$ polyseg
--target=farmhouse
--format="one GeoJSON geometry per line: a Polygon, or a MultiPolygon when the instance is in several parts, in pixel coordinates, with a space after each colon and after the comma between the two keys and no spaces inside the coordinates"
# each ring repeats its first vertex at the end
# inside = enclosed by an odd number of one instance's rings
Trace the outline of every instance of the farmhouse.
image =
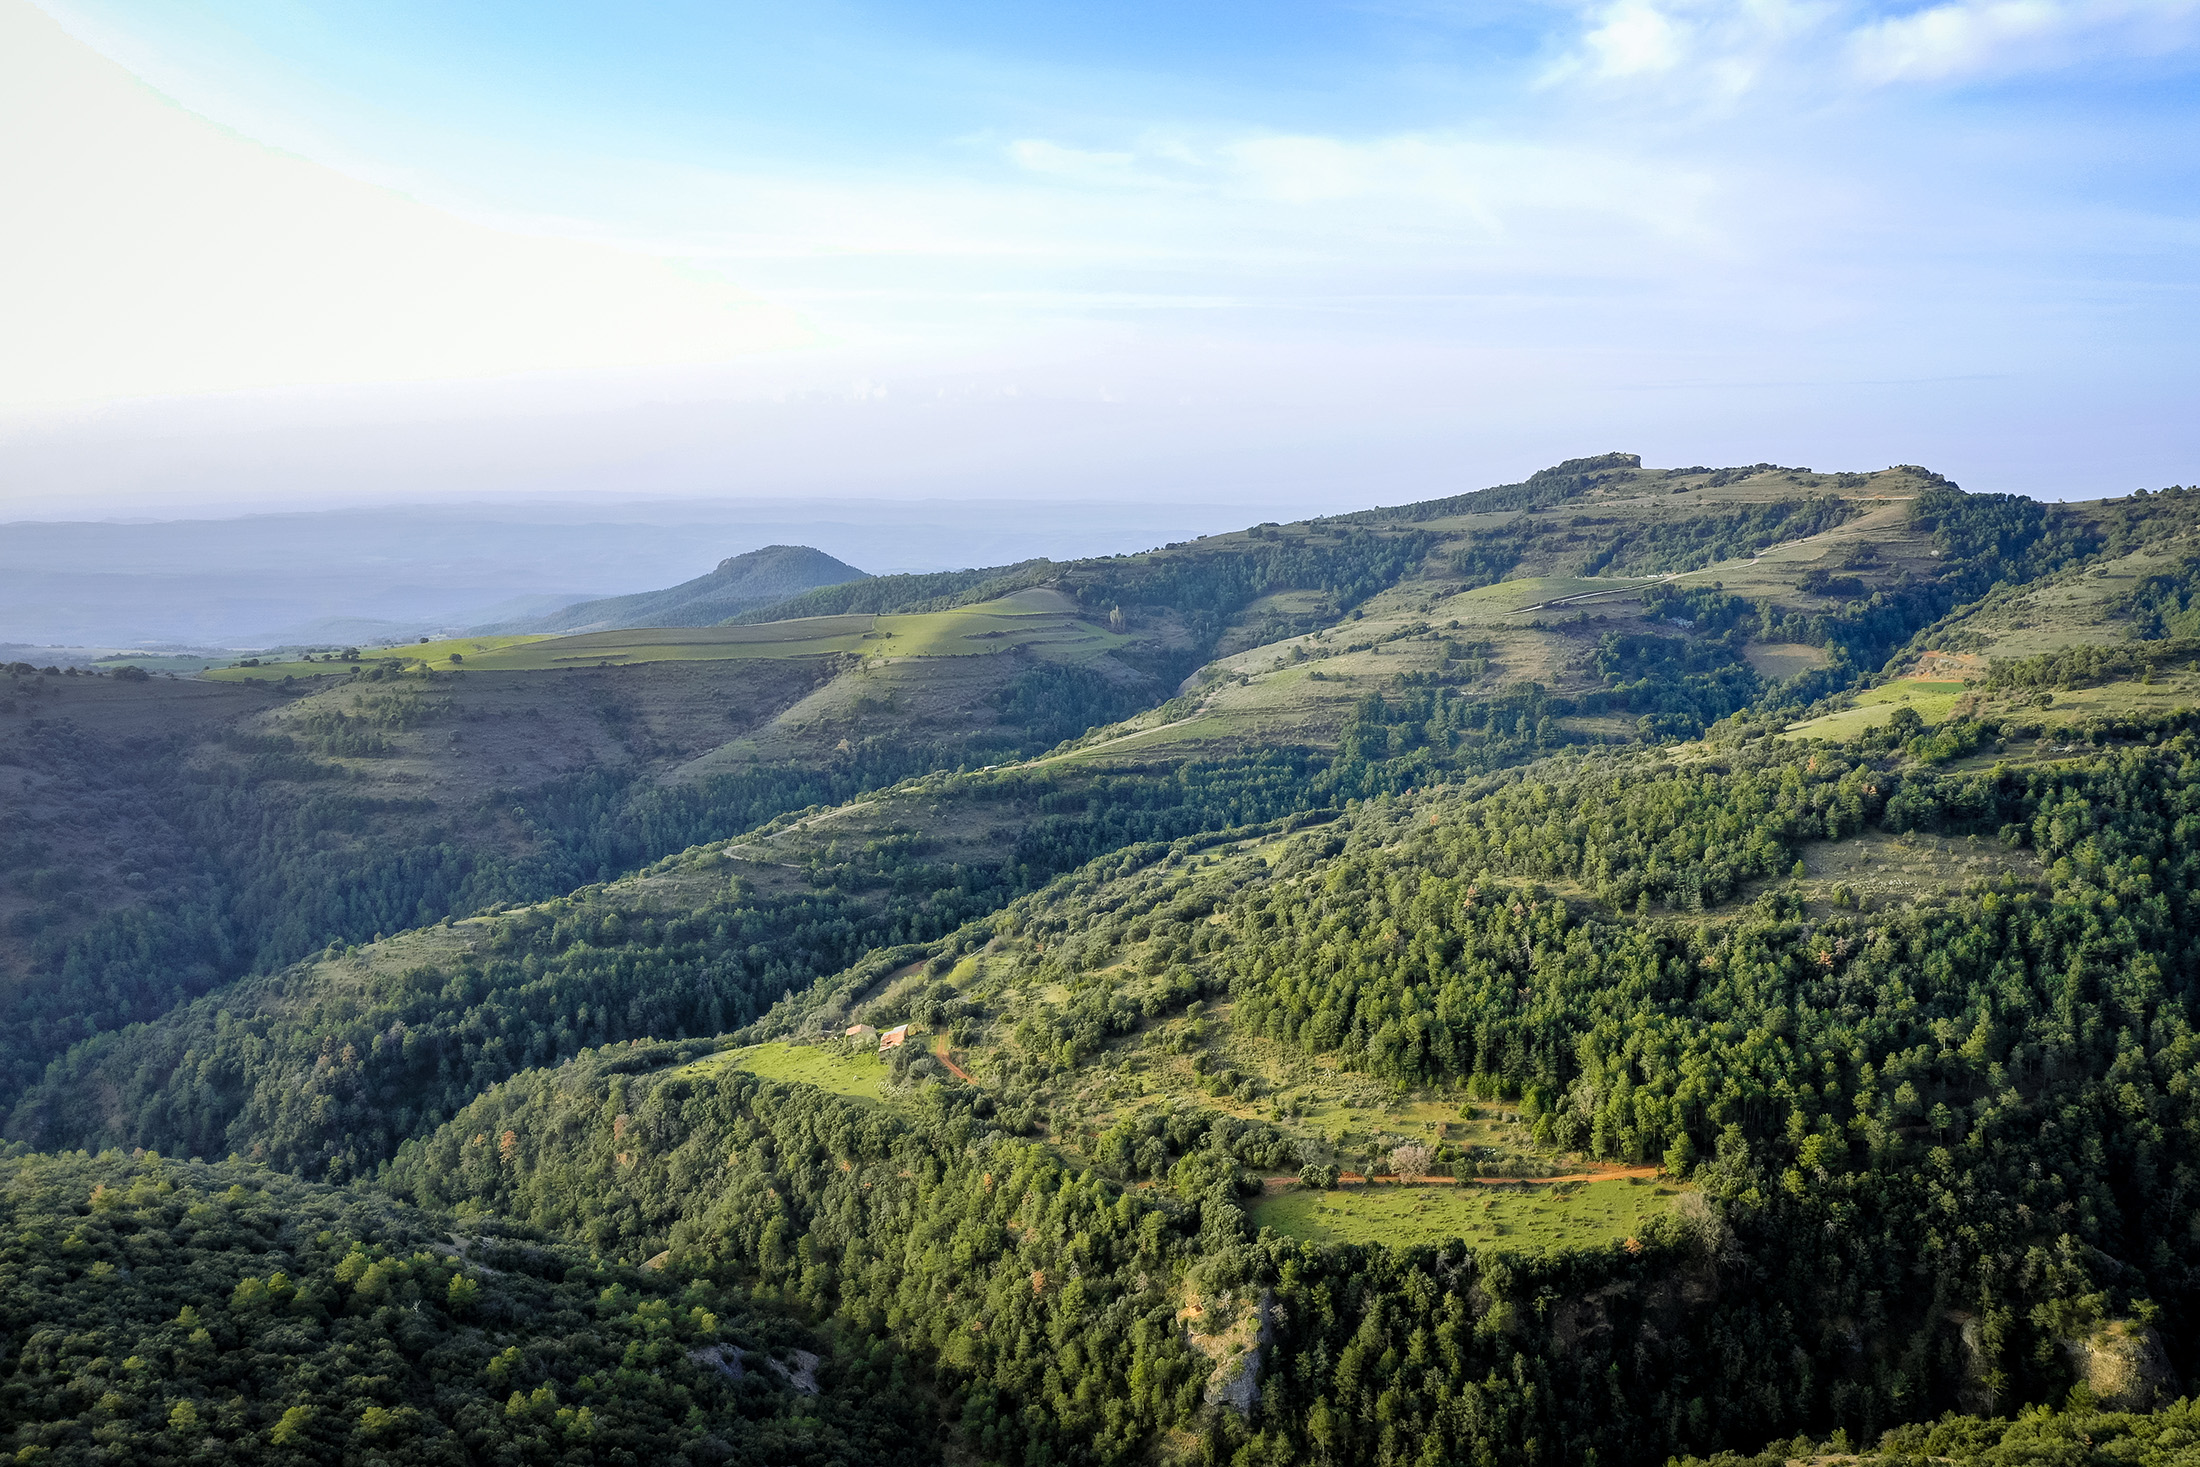
{"type": "Polygon", "coordinates": [[[911,1036],[914,1025],[905,1023],[890,1029],[880,1035],[879,1047],[880,1053],[901,1047],[911,1036]]]}

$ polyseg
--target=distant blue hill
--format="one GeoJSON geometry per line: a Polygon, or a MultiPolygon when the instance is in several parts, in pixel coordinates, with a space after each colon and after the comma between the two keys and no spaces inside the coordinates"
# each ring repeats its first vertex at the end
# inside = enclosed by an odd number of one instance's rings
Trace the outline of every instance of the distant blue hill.
{"type": "Polygon", "coordinates": [[[821,587],[871,578],[866,573],[811,547],[774,545],[729,558],[707,574],[666,589],[579,602],[547,614],[496,623],[476,630],[503,633],[572,633],[640,627],[711,626],[821,587]]]}

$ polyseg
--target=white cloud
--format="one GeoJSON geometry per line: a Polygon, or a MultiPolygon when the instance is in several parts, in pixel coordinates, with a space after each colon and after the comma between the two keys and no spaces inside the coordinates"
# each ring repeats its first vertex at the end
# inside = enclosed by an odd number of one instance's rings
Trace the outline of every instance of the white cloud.
{"type": "Polygon", "coordinates": [[[1979,75],[2050,71],[2113,56],[2156,55],[2187,49],[2200,42],[2200,0],[1951,0],[1889,15],[1863,0],[1610,0],[1578,9],[1576,34],[1543,79],[1548,83],[1635,83],[1655,86],[1696,101],[1727,101],[1778,84],[1783,94],[1836,87],[1859,77],[1875,83],[1952,81],[1979,75]]]}
{"type": "Polygon", "coordinates": [[[1802,52],[1836,18],[1834,0],[1664,0],[1614,0],[1581,8],[1578,35],[1545,74],[1542,82],[1643,83],[1677,90],[1692,103],[1728,101],[1755,87],[1775,65],[1802,52]]]}
{"type": "Polygon", "coordinates": [[[1145,219],[1116,205],[1105,223],[1122,239],[1151,223],[1196,252],[1219,251],[1242,262],[1259,253],[1254,240],[1290,240],[1293,253],[1349,251],[1367,261],[1388,241],[1441,237],[1485,243],[1505,239],[1552,254],[1570,253],[1541,225],[1560,215],[1573,226],[1596,219],[1609,246],[1613,234],[1706,237],[1705,205],[1717,189],[1709,174],[1648,158],[1588,147],[1487,140],[1429,131],[1356,138],[1314,134],[1275,134],[1190,140],[1179,137],[1145,137],[1130,151],[1093,152],[1028,139],[1012,145],[1008,155],[1018,166],[1092,188],[1096,199],[1129,182],[1170,193],[1166,214],[1145,219]]]}
{"type": "Polygon", "coordinates": [[[1858,26],[1850,36],[1850,55],[1858,73],[1873,81],[1930,81],[1981,74],[2058,69],[2103,54],[2157,54],[2193,44],[2193,23],[2200,10],[2193,0],[1956,0],[1858,26]]]}
{"type": "Polygon", "coordinates": [[[1602,13],[1601,22],[1582,37],[1582,45],[1591,57],[1594,74],[1604,77],[1625,77],[1668,72],[1681,63],[1687,50],[1684,29],[1674,18],[1643,0],[1623,0],[1602,13]]]}
{"type": "Polygon", "coordinates": [[[1125,151],[1098,151],[1072,148],[1041,139],[1021,139],[1008,146],[1009,157],[1025,171],[1089,185],[1145,187],[1165,186],[1167,181],[1138,169],[1136,153],[1125,151]]]}

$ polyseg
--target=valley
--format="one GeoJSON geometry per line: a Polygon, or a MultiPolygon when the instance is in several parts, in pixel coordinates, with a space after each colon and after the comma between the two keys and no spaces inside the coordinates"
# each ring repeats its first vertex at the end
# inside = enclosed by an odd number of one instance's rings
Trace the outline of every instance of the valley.
{"type": "Polygon", "coordinates": [[[1984,1440],[2042,1404],[2153,1421],[2198,1369],[2200,878],[2191,838],[2200,766],[2199,497],[2182,490],[2067,505],[1965,493],[1925,469],[1654,468],[1605,454],[1496,488],[1093,559],[823,582],[703,624],[499,633],[146,675],[11,666],[0,683],[0,1097],[15,1184],[3,1424],[17,1453],[172,1440],[183,1402],[201,1442],[249,1460],[357,1460],[886,1460],[1021,1463],[1552,1462],[1608,1467],[1849,1443],[1984,1440]],[[920,1425],[883,1446],[882,1401],[920,1425]]]}

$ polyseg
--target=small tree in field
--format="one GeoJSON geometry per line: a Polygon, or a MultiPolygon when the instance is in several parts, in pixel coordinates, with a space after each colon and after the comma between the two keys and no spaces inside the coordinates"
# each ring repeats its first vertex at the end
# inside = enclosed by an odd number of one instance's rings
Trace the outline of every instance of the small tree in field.
{"type": "Polygon", "coordinates": [[[1409,1184],[1416,1183],[1428,1175],[1433,1154],[1428,1146],[1416,1142],[1401,1145],[1392,1151],[1390,1160],[1393,1171],[1402,1181],[1409,1184]]]}

